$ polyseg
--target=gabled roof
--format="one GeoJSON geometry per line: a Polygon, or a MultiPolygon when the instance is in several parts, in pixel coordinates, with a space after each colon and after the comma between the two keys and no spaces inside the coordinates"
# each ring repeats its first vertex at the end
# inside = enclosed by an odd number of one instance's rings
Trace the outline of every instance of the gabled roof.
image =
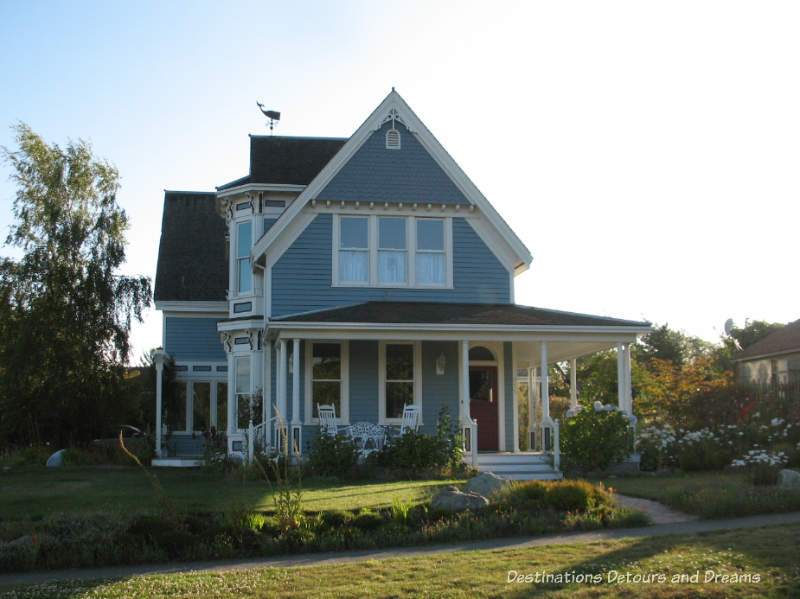
{"type": "Polygon", "coordinates": [[[372,134],[379,129],[390,113],[396,115],[417,138],[443,170],[453,181],[467,199],[481,211],[516,256],[514,268],[517,273],[526,269],[532,259],[530,252],[513,231],[402,98],[393,88],[381,103],[346,142],[336,154],[313,179],[294,202],[283,212],[276,223],[255,244],[251,254],[254,264],[267,250],[291,221],[296,217],[308,202],[316,197],[336,175],[339,171],[372,134]]]}
{"type": "Polygon", "coordinates": [[[800,352],[800,318],[755,343],[746,347],[738,354],[733,358],[737,361],[760,357],[766,357],[777,354],[790,353],[794,351],[800,352]]]}
{"type": "Polygon", "coordinates": [[[225,301],[228,284],[228,268],[225,243],[227,228],[224,220],[216,213],[216,194],[212,192],[165,191],[161,233],[154,292],[154,301],[225,301]]]}
{"type": "Polygon", "coordinates": [[[307,185],[339,150],[346,140],[341,138],[324,138],[250,135],[250,169],[248,175],[220,186],[216,190],[221,191],[251,183],[307,185]]]}
{"type": "Polygon", "coordinates": [[[649,328],[650,322],[627,320],[511,304],[483,303],[407,302],[388,302],[373,301],[344,307],[273,318],[269,323],[311,323],[414,324],[460,325],[564,326],[569,327],[618,327],[649,328]]]}

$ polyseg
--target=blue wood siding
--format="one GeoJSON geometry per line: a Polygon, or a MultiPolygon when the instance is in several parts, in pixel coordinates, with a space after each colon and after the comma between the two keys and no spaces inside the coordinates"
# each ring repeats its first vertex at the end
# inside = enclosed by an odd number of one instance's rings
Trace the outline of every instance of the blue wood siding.
{"type": "Polygon", "coordinates": [[[458,426],[458,392],[459,388],[458,373],[458,342],[426,342],[421,343],[422,349],[422,402],[423,432],[430,434],[436,434],[437,419],[442,408],[446,408],[454,425],[458,426]],[[446,364],[444,375],[436,375],[435,362],[442,353],[445,357],[446,364]]]}
{"type": "Polygon", "coordinates": [[[363,341],[355,340],[350,342],[350,366],[349,370],[350,376],[349,384],[350,388],[350,422],[366,421],[371,422],[378,422],[378,341],[363,341]]]}
{"type": "Polygon", "coordinates": [[[332,215],[319,214],[274,265],[272,271],[272,317],[369,301],[414,301],[510,303],[510,275],[464,218],[453,218],[453,289],[411,289],[344,287],[332,287],[332,215]]]}
{"type": "Polygon", "coordinates": [[[264,233],[266,233],[276,221],[278,219],[276,218],[267,218],[265,217],[263,221],[264,225],[264,233]]]}
{"type": "Polygon", "coordinates": [[[398,121],[395,127],[401,134],[401,150],[387,150],[385,146],[385,134],[391,127],[391,122],[386,122],[379,131],[373,133],[320,193],[316,199],[334,201],[393,202],[428,204],[470,204],[466,198],[413,135],[398,121]]]}
{"type": "Polygon", "coordinates": [[[171,355],[177,361],[226,361],[227,357],[217,331],[218,318],[165,317],[165,351],[171,355]]]}
{"type": "Polygon", "coordinates": [[[514,451],[514,399],[516,391],[515,374],[513,366],[512,342],[504,342],[503,351],[503,364],[504,376],[505,398],[505,451],[514,451]]]}

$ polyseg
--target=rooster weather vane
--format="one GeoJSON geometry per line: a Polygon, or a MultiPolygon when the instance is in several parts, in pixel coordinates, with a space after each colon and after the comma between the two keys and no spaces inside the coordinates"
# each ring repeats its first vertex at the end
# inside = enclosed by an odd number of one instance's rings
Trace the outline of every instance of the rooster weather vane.
{"type": "Polygon", "coordinates": [[[269,120],[269,126],[270,132],[272,135],[275,121],[280,121],[280,112],[272,110],[265,110],[264,105],[257,101],[257,105],[261,111],[269,120]]]}

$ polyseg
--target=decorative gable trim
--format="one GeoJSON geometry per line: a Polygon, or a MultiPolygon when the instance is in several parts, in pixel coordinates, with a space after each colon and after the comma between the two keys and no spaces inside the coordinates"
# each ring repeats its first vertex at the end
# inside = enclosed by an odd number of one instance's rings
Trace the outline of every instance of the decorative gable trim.
{"type": "Polygon", "coordinates": [[[251,257],[253,265],[258,261],[309,201],[315,199],[372,134],[388,120],[400,120],[411,133],[415,134],[418,140],[435,161],[451,179],[464,196],[483,213],[501,238],[505,240],[514,255],[513,263],[507,266],[517,274],[526,270],[532,259],[530,252],[507,224],[397,92],[393,89],[328,163],[253,247],[251,257]]]}

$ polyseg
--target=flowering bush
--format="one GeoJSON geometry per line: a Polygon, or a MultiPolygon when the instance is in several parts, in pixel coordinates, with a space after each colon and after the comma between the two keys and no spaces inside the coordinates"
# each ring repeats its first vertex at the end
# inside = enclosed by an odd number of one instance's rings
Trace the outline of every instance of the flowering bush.
{"type": "Polygon", "coordinates": [[[783,452],[769,452],[764,449],[754,449],[747,452],[742,458],[731,461],[731,467],[738,468],[747,468],[750,473],[752,481],[754,485],[773,485],[777,484],[779,470],[788,463],[789,459],[787,455],[783,452]]]}
{"type": "Polygon", "coordinates": [[[678,466],[685,471],[722,469],[728,465],[743,466],[733,459],[738,456],[757,455],[768,448],[775,455],[783,455],[784,464],[800,466],[800,423],[792,423],[778,417],[766,421],[758,420],[758,414],[754,414],[755,419],[746,424],[717,426],[712,428],[707,427],[696,430],[676,429],[668,425],[646,427],[640,431],[637,440],[637,450],[641,455],[641,466],[644,471],[678,466]]]}

